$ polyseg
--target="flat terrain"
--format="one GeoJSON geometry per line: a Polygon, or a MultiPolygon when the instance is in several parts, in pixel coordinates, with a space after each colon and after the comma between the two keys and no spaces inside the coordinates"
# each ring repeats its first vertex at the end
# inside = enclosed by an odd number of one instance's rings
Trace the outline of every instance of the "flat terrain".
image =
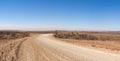
{"type": "Polygon", "coordinates": [[[87,32],[72,32],[66,31],[68,32],[58,32],[54,33],[54,36],[58,39],[64,42],[71,43],[75,45],[78,45],[86,47],[99,49],[102,50],[106,50],[110,52],[114,52],[113,51],[117,53],[119,52],[120,54],[120,33],[118,32],[89,32],[91,31],[87,32]]]}
{"type": "Polygon", "coordinates": [[[63,39],[57,38],[58,40],[62,40],[64,42],[70,43],[75,45],[87,47],[92,48],[97,48],[95,49],[110,51],[108,52],[120,53],[120,41],[106,41],[94,40],[95,41],[91,40],[82,40],[68,39],[63,39]]]}
{"type": "Polygon", "coordinates": [[[23,42],[20,47],[18,56],[18,58],[19,56],[18,61],[118,61],[120,60],[120,56],[119,54],[115,54],[103,51],[95,50],[96,49],[85,48],[87,47],[78,46],[67,43],[64,42],[58,41],[50,36],[53,36],[49,34],[44,34],[42,35],[37,36],[39,37],[29,39],[23,42]]]}
{"type": "Polygon", "coordinates": [[[0,41],[0,61],[119,61],[120,59],[120,54],[116,54],[105,51],[100,50],[96,49],[92,49],[87,47],[81,46],[76,45],[64,42],[58,39],[54,38],[52,34],[39,34],[31,37],[23,38],[19,39],[11,40],[0,41]]]}

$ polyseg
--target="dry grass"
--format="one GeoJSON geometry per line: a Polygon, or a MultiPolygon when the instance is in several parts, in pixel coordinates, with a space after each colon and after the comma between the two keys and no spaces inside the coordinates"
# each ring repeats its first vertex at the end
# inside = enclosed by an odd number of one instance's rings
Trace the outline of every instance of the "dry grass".
{"type": "Polygon", "coordinates": [[[97,41],[99,40],[93,40],[95,41],[89,40],[90,41],[86,40],[82,40],[68,39],[62,39],[62,41],[70,43],[77,45],[80,45],[90,47],[100,48],[105,49],[112,51],[120,51],[120,41],[99,41],[101,40],[97,41]]]}
{"type": "Polygon", "coordinates": [[[19,51],[19,48],[22,42],[26,40],[27,39],[20,39],[18,40],[11,40],[1,41],[0,44],[0,61],[17,61],[18,58],[17,55],[19,51]]]}
{"type": "Polygon", "coordinates": [[[30,33],[28,32],[0,32],[0,39],[13,39],[26,37],[30,36],[30,33]]]}
{"type": "Polygon", "coordinates": [[[17,55],[19,51],[19,48],[22,42],[26,40],[27,39],[23,37],[27,37],[30,36],[30,33],[26,32],[0,32],[0,61],[17,61],[18,58],[17,55]]]}
{"type": "Polygon", "coordinates": [[[71,39],[84,40],[101,40],[106,41],[104,40],[109,40],[114,41],[112,40],[116,41],[119,41],[120,39],[120,34],[116,34],[115,32],[115,34],[111,33],[99,33],[91,32],[93,33],[89,32],[58,32],[54,34],[55,37],[67,39],[71,39]]]}
{"type": "Polygon", "coordinates": [[[57,32],[57,34],[56,32],[54,36],[60,39],[61,39],[66,42],[78,45],[89,46],[90,47],[101,48],[113,51],[120,51],[120,35],[117,33],[104,33],[100,32],[102,33],[97,33],[91,32],[93,33],[89,32],[57,32]]]}

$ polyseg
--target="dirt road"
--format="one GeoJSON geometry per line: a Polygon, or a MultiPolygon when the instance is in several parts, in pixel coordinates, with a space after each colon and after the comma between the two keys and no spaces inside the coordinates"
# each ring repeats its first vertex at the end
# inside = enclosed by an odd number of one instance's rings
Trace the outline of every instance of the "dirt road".
{"type": "Polygon", "coordinates": [[[118,54],[114,54],[102,51],[95,50],[83,47],[77,46],[70,44],[58,41],[54,40],[56,39],[51,38],[51,35],[49,34],[42,34],[44,35],[39,35],[39,37],[30,39],[22,43],[22,45],[20,47],[19,57],[18,61],[120,61],[120,55],[118,54]]]}

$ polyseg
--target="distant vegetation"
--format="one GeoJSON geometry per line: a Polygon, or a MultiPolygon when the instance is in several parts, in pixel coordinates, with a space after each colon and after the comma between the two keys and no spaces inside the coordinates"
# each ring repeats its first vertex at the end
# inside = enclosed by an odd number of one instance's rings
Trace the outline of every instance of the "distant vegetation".
{"type": "Polygon", "coordinates": [[[7,32],[1,31],[0,34],[0,39],[13,39],[26,37],[30,36],[30,33],[28,32],[7,32]]]}
{"type": "Polygon", "coordinates": [[[102,41],[107,40],[117,40],[115,41],[120,40],[120,33],[116,32],[73,32],[67,31],[69,32],[65,31],[61,32],[63,31],[56,31],[54,35],[55,37],[67,39],[73,39],[86,40],[104,40],[102,41]]]}

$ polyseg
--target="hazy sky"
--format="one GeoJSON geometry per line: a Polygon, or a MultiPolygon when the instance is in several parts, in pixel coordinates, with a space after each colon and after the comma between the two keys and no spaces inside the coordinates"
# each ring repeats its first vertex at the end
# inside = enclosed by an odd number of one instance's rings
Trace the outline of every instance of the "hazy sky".
{"type": "Polygon", "coordinates": [[[120,30],[120,0],[0,0],[0,26],[5,26],[3,25],[12,26],[25,26],[40,27],[44,26],[53,27],[71,28],[78,29],[103,30],[120,30]]]}

